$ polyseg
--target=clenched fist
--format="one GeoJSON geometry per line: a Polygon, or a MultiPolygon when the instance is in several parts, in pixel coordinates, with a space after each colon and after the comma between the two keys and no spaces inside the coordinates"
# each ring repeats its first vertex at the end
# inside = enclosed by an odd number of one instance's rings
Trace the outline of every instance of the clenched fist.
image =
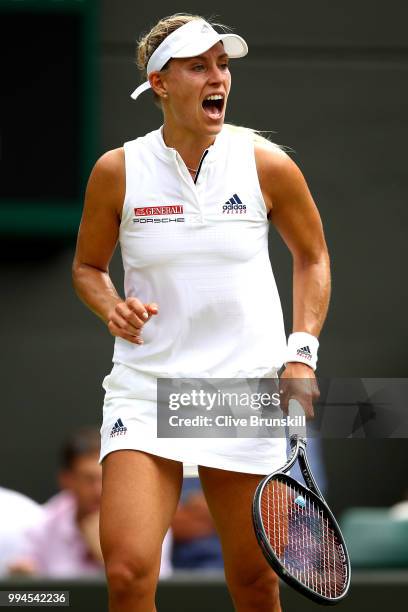
{"type": "Polygon", "coordinates": [[[143,344],[143,340],[141,337],[142,328],[152,315],[158,315],[158,305],[154,303],[143,304],[140,300],[134,297],[130,297],[124,301],[118,302],[110,313],[108,319],[108,328],[111,334],[124,339],[135,344],[143,344]]]}

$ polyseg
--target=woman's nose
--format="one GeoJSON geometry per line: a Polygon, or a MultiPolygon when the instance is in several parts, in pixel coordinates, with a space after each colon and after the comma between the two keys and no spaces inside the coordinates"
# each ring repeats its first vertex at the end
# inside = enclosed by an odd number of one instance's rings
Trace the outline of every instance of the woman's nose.
{"type": "Polygon", "coordinates": [[[213,66],[209,71],[209,81],[212,82],[222,82],[225,76],[225,72],[222,70],[217,66],[213,66]]]}

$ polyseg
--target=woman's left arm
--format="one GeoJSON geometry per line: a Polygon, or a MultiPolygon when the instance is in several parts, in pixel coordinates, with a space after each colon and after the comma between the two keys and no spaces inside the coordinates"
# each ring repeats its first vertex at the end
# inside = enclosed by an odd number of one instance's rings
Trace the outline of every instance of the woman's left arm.
{"type": "MultiPolygon", "coordinates": [[[[320,215],[301,171],[288,155],[276,147],[268,143],[257,143],[255,147],[257,168],[261,187],[268,211],[268,217],[274,225],[290,250],[293,260],[293,332],[305,332],[318,337],[326,317],[330,296],[330,263],[320,215]]],[[[311,379],[310,384],[302,385],[301,399],[296,391],[291,397],[296,396],[303,405],[307,416],[313,416],[312,402],[318,395],[317,386],[312,368],[305,364],[296,362],[289,362],[282,378],[311,379]]]]}

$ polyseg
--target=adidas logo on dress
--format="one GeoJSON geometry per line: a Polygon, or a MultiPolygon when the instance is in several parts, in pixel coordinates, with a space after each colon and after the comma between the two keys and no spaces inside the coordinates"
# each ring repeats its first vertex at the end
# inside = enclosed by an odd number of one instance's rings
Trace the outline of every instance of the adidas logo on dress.
{"type": "Polygon", "coordinates": [[[297,355],[306,359],[311,360],[312,357],[311,352],[309,346],[307,346],[297,349],[297,355]]]}
{"type": "Polygon", "coordinates": [[[112,428],[110,435],[111,438],[119,436],[124,435],[127,433],[127,428],[123,423],[120,417],[115,423],[112,428]]]}
{"type": "Polygon", "coordinates": [[[235,194],[222,206],[223,213],[232,214],[241,214],[247,212],[246,207],[242,202],[237,194],[235,194]]]}

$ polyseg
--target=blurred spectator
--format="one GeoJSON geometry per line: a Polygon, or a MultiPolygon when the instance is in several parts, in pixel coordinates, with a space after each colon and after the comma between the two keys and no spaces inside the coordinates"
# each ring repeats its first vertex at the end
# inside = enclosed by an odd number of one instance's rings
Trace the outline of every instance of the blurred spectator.
{"type": "MultiPolygon", "coordinates": [[[[62,448],[60,466],[58,478],[61,491],[50,499],[43,507],[43,513],[38,522],[25,533],[24,543],[20,553],[9,566],[10,574],[39,575],[53,577],[76,577],[103,574],[103,560],[99,538],[99,513],[101,494],[102,468],[99,463],[100,441],[99,429],[83,428],[73,434],[62,448]]],[[[160,576],[165,577],[171,573],[171,532],[166,535],[163,546],[160,576]]]]}
{"type": "Polygon", "coordinates": [[[100,438],[98,429],[84,428],[75,433],[64,445],[61,455],[61,464],[58,478],[61,491],[53,497],[43,506],[44,510],[43,516],[35,526],[28,530],[26,534],[23,554],[10,565],[10,572],[14,574],[38,574],[52,577],[63,576],[81,576],[102,573],[103,563],[99,540],[99,511],[101,492],[102,469],[98,462],[99,458],[100,438]]]}
{"type": "Polygon", "coordinates": [[[399,520],[408,521],[408,489],[405,493],[404,499],[391,507],[390,512],[392,519],[399,520]]]}
{"type": "Polygon", "coordinates": [[[39,504],[22,494],[15,491],[0,487],[0,577],[7,573],[7,568],[10,562],[22,553],[24,540],[22,535],[26,530],[40,521],[43,514],[43,508],[39,504]]]}
{"type": "Polygon", "coordinates": [[[173,564],[176,569],[223,569],[221,546],[198,478],[185,478],[183,485],[181,499],[172,524],[173,540],[173,564]]]}

